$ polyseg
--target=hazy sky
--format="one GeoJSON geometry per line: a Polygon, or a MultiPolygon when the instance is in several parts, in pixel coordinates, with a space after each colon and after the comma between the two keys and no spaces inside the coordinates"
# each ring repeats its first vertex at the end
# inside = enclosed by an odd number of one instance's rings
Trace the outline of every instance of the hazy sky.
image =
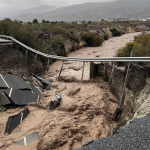
{"type": "Polygon", "coordinates": [[[6,7],[11,8],[9,7],[13,8],[17,8],[24,9],[38,6],[46,4],[51,5],[58,6],[71,5],[75,4],[79,4],[87,2],[104,2],[113,1],[111,0],[0,0],[0,10],[4,10],[6,7]]]}
{"type": "Polygon", "coordinates": [[[46,4],[47,5],[52,5],[60,7],[61,6],[71,5],[75,4],[79,4],[89,2],[104,2],[115,1],[113,0],[0,0],[0,17],[2,17],[6,15],[8,13],[10,13],[16,11],[30,8],[35,7],[46,4]]]}

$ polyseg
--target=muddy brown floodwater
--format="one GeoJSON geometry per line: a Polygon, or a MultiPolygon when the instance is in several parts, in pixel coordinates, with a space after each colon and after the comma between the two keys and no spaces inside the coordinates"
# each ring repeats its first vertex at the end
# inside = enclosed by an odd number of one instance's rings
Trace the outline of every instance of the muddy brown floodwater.
{"type": "MultiPolygon", "coordinates": [[[[117,122],[112,120],[112,116],[114,112],[117,107],[118,100],[115,96],[111,94],[108,83],[103,81],[99,76],[94,79],[89,80],[89,63],[85,63],[85,70],[84,75],[83,82],[81,82],[82,67],[83,63],[81,62],[71,62],[69,61],[65,62],[59,82],[58,79],[57,81],[62,62],[58,61],[51,65],[49,70],[47,74],[42,76],[53,83],[54,87],[51,91],[45,91],[41,97],[39,102],[30,104],[27,106],[31,112],[26,119],[9,135],[4,134],[6,124],[8,117],[16,114],[25,108],[24,107],[20,107],[7,110],[7,111],[0,114],[0,149],[3,150],[5,149],[8,150],[24,149],[17,146],[12,146],[13,143],[19,140],[23,137],[33,132],[38,131],[40,140],[39,142],[35,142],[23,148],[29,150],[70,150],[78,148],[82,146],[86,142],[93,139],[93,140],[108,136],[112,134],[113,130],[117,125],[117,122]],[[62,101],[59,107],[54,110],[50,111],[49,106],[50,101],[55,99],[54,95],[59,94],[62,96],[62,101]],[[23,131],[21,132],[16,132],[17,131],[23,131]]],[[[104,42],[102,46],[98,47],[85,47],[75,51],[68,54],[69,57],[81,57],[85,58],[112,57],[116,54],[117,49],[124,47],[126,43],[134,40],[134,36],[141,33],[131,33],[118,37],[114,37],[104,42]]]]}

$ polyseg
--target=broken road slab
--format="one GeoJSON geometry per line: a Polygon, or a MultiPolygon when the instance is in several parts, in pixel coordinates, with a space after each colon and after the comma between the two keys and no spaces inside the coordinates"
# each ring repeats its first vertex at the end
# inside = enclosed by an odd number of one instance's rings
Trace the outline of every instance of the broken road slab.
{"type": "Polygon", "coordinates": [[[32,91],[28,90],[22,90],[12,89],[13,88],[5,90],[5,92],[4,92],[8,97],[13,104],[18,105],[27,105],[29,103],[34,102],[38,102],[39,100],[39,95],[33,93],[32,91]]]}
{"type": "Polygon", "coordinates": [[[16,145],[25,146],[36,141],[38,141],[39,137],[39,133],[37,132],[33,132],[35,133],[32,133],[28,135],[27,136],[22,138],[22,139],[15,143],[13,144],[16,145]]]}
{"type": "Polygon", "coordinates": [[[38,87],[31,85],[30,86],[31,88],[34,93],[40,96],[42,95],[42,89],[41,89],[38,87]]]}
{"type": "Polygon", "coordinates": [[[24,109],[23,111],[16,115],[12,116],[11,115],[8,119],[8,121],[6,125],[5,133],[6,133],[10,134],[23,120],[27,117],[30,112],[28,108],[24,109]]]}
{"type": "Polygon", "coordinates": [[[0,74],[0,88],[7,88],[22,89],[31,89],[29,86],[23,79],[16,75],[8,74],[0,74]]]}
{"type": "Polygon", "coordinates": [[[5,94],[4,92],[3,94],[3,90],[0,90],[0,105],[4,105],[2,106],[11,104],[11,102],[5,94]]]}
{"type": "Polygon", "coordinates": [[[34,77],[38,80],[43,84],[43,88],[49,90],[51,90],[53,87],[52,83],[47,80],[35,75],[34,77]]]}

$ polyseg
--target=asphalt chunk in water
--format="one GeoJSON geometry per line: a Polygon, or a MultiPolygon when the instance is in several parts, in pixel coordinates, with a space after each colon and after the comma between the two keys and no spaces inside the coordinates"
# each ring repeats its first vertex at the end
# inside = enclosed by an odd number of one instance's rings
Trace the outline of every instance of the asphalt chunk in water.
{"type": "Polygon", "coordinates": [[[42,89],[41,89],[38,87],[37,87],[30,85],[31,88],[34,93],[40,96],[42,95],[42,89]]]}
{"type": "Polygon", "coordinates": [[[10,134],[23,120],[27,117],[30,112],[28,108],[24,109],[23,111],[16,115],[12,116],[11,115],[8,119],[8,121],[6,125],[5,133],[6,133],[10,134]]]}
{"type": "Polygon", "coordinates": [[[32,91],[28,90],[22,90],[12,89],[13,88],[5,90],[5,94],[9,97],[10,101],[16,105],[27,105],[29,103],[34,102],[38,102],[39,100],[39,95],[33,93],[32,91]]]}
{"type": "Polygon", "coordinates": [[[22,89],[31,89],[29,86],[23,79],[16,75],[6,74],[0,74],[0,88],[7,88],[22,89]]]}
{"type": "Polygon", "coordinates": [[[22,139],[15,143],[13,144],[16,145],[25,146],[38,140],[39,138],[39,133],[37,132],[33,132],[35,133],[32,133],[23,138],[22,139]]]}

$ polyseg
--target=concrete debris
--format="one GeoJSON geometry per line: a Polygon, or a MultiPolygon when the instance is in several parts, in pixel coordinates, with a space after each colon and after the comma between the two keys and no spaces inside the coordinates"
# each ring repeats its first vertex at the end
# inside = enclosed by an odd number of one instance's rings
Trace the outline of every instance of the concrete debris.
{"type": "Polygon", "coordinates": [[[15,143],[13,144],[16,145],[25,146],[36,141],[38,141],[39,137],[39,133],[38,132],[34,132],[30,134],[22,138],[22,139],[15,143]]]}
{"type": "MultiPolygon", "coordinates": [[[[29,103],[34,102],[38,102],[40,97],[42,94],[43,90],[40,88],[36,86],[30,85],[25,82],[26,78],[24,76],[24,79],[16,75],[10,74],[0,74],[0,106],[13,105],[27,105],[29,103]]],[[[6,109],[0,109],[0,112],[2,112],[6,109]]]]}
{"type": "Polygon", "coordinates": [[[52,83],[47,80],[44,79],[40,77],[35,75],[34,77],[38,80],[43,84],[43,89],[51,90],[53,87],[52,83]]]}
{"type": "Polygon", "coordinates": [[[50,102],[50,104],[49,109],[52,110],[59,106],[60,104],[61,99],[62,101],[61,95],[55,95],[56,100],[50,102]]]}
{"type": "Polygon", "coordinates": [[[23,111],[18,114],[14,116],[10,116],[8,119],[8,121],[6,125],[5,133],[6,133],[10,134],[23,120],[27,117],[30,112],[28,108],[24,109],[23,111]]]}

